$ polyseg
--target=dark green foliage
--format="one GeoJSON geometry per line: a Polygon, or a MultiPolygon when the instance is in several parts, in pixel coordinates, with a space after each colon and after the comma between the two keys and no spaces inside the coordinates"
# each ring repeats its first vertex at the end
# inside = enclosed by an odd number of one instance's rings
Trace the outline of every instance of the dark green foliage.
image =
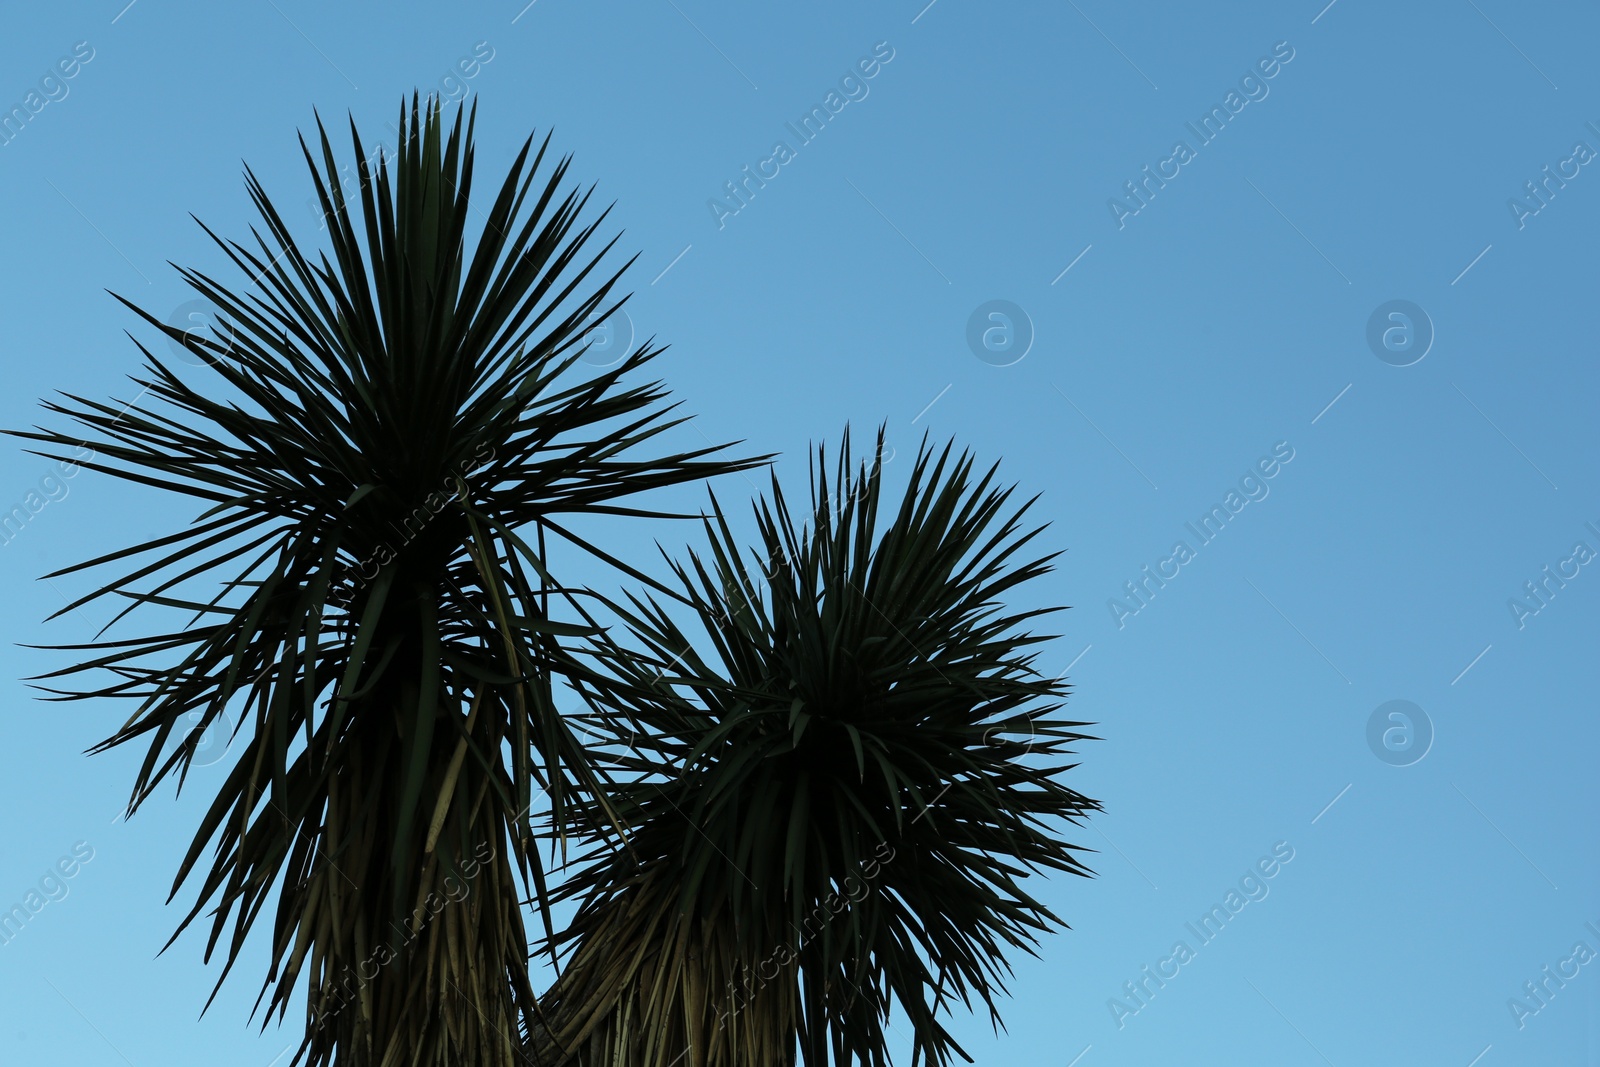
{"type": "Polygon", "coordinates": [[[560,894],[582,899],[576,921],[558,940],[572,953],[528,1042],[536,1062],[641,1067],[886,1063],[885,1028],[895,1003],[910,1021],[916,1059],[942,1065],[961,1052],[938,1019],[954,999],[981,1001],[997,1024],[1008,949],[1026,949],[1057,921],[1018,881],[1040,868],[1087,875],[1076,849],[1051,833],[1100,807],[1059,780],[1083,724],[1054,717],[1068,688],[1033,671],[1033,611],[1007,612],[1001,601],[1050,569],[1051,555],[1032,559],[1024,550],[1036,535],[990,470],[978,476],[970,456],[920,449],[901,503],[880,505],[882,434],[871,463],[853,471],[847,436],[833,472],[820,448],[811,470],[811,511],[796,521],[777,482],[756,509],[760,549],[744,553],[718,506],[705,524],[710,554],[673,567],[693,614],[686,629],[654,599],[635,597],[625,614],[641,651],[607,655],[608,683],[592,682],[600,733],[634,722],[638,733],[613,736],[613,762],[630,784],[610,794],[631,832],[617,845],[601,812],[575,806],[568,810],[598,844],[560,894]]]}
{"type": "Polygon", "coordinates": [[[77,458],[80,441],[95,449],[84,467],[198,500],[204,513],[185,529],[59,572],[120,565],[116,576],[69,606],[111,599],[144,620],[166,612],[172,629],[69,646],[84,658],[47,676],[62,699],[116,695],[137,700],[137,711],[100,749],[141,740],[149,747],[129,804],[135,810],[166,777],[187,775],[203,729],[239,714],[238,746],[173,884],[199,890],[182,926],[206,912],[225,977],[274,886],[280,885],[264,999],[281,1017],[300,978],[308,980],[311,1018],[296,1063],[494,1067],[518,1062],[514,1039],[536,1011],[520,902],[550,900],[531,825],[537,811],[564,826],[576,801],[591,819],[605,792],[595,762],[557,709],[554,694],[587,670],[571,651],[591,631],[580,599],[544,569],[547,535],[603,555],[564,527],[568,514],[653,515],[628,502],[635,494],[753,465],[714,457],[719,447],[668,455],[651,440],[674,424],[659,383],[622,384],[662,350],[647,344],[609,371],[574,373],[592,319],[614,310],[617,275],[590,244],[604,213],[585,222],[589,193],[562,189],[569,161],[545,165],[545,144],[526,143],[493,199],[468,208],[473,175],[472,122],[445,125],[435,102],[412,102],[398,156],[373,168],[352,128],[360,197],[347,202],[327,132],[304,150],[328,224],[331,256],[302,251],[252,173],[247,184],[265,230],[247,245],[213,237],[255,290],[180,271],[227,325],[215,338],[184,333],[132,308],[209,368],[180,374],[146,348],[141,393],[129,407],[70,396],[46,407],[77,422],[79,431],[21,432],[47,455],[77,458]],[[111,680],[73,684],[86,671],[111,680]]]}

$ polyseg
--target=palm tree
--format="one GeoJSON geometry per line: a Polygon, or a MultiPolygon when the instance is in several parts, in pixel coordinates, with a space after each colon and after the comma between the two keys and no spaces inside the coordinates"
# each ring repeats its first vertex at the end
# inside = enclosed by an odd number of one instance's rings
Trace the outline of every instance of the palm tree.
{"type": "Polygon", "coordinates": [[[770,499],[756,505],[759,548],[746,554],[714,499],[705,527],[710,556],[674,566],[679,596],[691,608],[683,625],[647,593],[623,611],[640,652],[608,652],[604,670],[583,681],[595,698],[595,733],[613,731],[610,762],[623,780],[609,795],[631,832],[614,845],[610,817],[592,804],[569,807],[571,833],[589,836],[594,848],[557,895],[580,900],[576,918],[556,943],[570,955],[528,1040],[533,1062],[638,1067],[726,1067],[887,1063],[885,1026],[896,1003],[911,1022],[915,1061],[942,1065],[961,1050],[939,1019],[955,998],[981,1000],[998,1026],[1008,947],[1031,951],[1036,935],[1060,923],[1019,881],[1030,869],[1090,873],[1049,824],[1078,821],[1101,806],[1059,781],[1082,723],[1054,718],[1068,687],[1033,671],[1034,646],[1048,639],[1022,628],[1046,610],[1007,612],[1001,600],[1050,570],[1051,557],[1018,556],[1036,535],[990,469],[978,477],[971,455],[920,448],[899,506],[880,508],[884,439],[880,431],[872,462],[853,470],[847,433],[831,477],[824,449],[812,459],[810,511],[798,526],[774,474],[770,499]]]}
{"type": "Polygon", "coordinates": [[[436,100],[412,100],[397,155],[372,167],[351,124],[360,195],[346,199],[333,146],[319,119],[316,149],[300,140],[328,226],[331,255],[304,251],[251,172],[246,185],[263,224],[246,244],[211,236],[257,292],[187,269],[179,272],[226,324],[212,336],[184,332],[123,301],[206,367],[194,383],[146,347],[139,392],[127,406],[68,395],[45,406],[80,429],[16,432],[49,457],[93,455],[82,466],[196,500],[200,515],[178,531],[56,572],[115,567],[115,574],[64,610],[109,600],[148,623],[139,634],[64,646],[78,661],[43,676],[56,699],[131,697],[137,709],[97,750],[143,740],[148,747],[129,802],[130,815],[170,776],[182,786],[203,733],[238,716],[238,750],[179,868],[172,891],[195,890],[179,932],[210,908],[207,959],[220,950],[223,981],[276,886],[270,969],[260,995],[281,1020],[302,977],[310,1010],[296,1064],[502,1067],[521,1060],[516,1036],[537,1021],[521,902],[531,896],[549,923],[550,892],[533,830],[535,817],[606,819],[606,773],[572,730],[555,697],[592,670],[575,653],[595,628],[583,598],[546,569],[548,538],[622,565],[572,529],[569,516],[651,516],[634,495],[752,466],[715,448],[667,453],[653,439],[676,424],[659,383],[623,384],[662,350],[649,343],[604,372],[573,368],[595,320],[613,312],[618,275],[590,243],[606,212],[586,221],[591,191],[563,190],[569,159],[546,166],[547,144],[525,143],[491,202],[471,203],[474,121],[446,126],[436,100]]]}

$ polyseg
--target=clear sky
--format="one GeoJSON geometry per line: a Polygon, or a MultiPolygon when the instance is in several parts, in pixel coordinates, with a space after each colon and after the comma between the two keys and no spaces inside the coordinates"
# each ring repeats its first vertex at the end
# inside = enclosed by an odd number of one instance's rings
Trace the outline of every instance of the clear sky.
{"type": "MultiPolygon", "coordinates": [[[[1100,723],[1073,783],[1108,809],[1073,838],[1095,849],[1097,877],[1035,883],[1071,927],[1019,962],[1004,1036],[960,1014],[953,1025],[980,1064],[1600,1064],[1600,863],[1595,846],[1600,519],[1595,436],[1600,110],[1594,6],[1475,0],[1119,5],[1100,0],[981,5],[965,0],[750,5],[684,0],[352,4],[98,0],[7,9],[0,38],[0,107],[24,109],[0,135],[0,286],[8,308],[0,425],[27,426],[51,389],[129,398],[136,322],[104,289],[165,315],[189,299],[167,261],[230,273],[187,214],[241,238],[253,221],[240,176],[247,160],[309,241],[317,228],[294,135],[321,112],[382,139],[404,93],[437,89],[479,101],[479,173],[496,174],[530,131],[548,129],[627,232],[635,330],[672,344],[658,366],[706,436],[776,453],[800,486],[807,443],[885,422],[902,457],[923,433],[957,438],[1040,499],[1049,545],[1068,552],[1037,597],[1071,605],[1042,664],[1071,678],[1075,716],[1100,723]]],[[[229,756],[195,772],[194,791],[116,823],[138,754],[81,755],[122,721],[123,707],[37,703],[19,679],[62,662],[19,643],[78,640],[105,620],[104,610],[40,625],[83,581],[36,582],[37,575],[190,519],[189,509],[86,472],[65,482],[13,444],[0,451],[0,508],[44,502],[1,550],[1,906],[22,901],[48,877],[54,895],[0,951],[0,1063],[268,1067],[297,1031],[245,1025],[264,958],[258,942],[204,1020],[194,1021],[216,975],[195,935],[154,958],[181,913],[163,902],[203,797],[229,756]]],[[[629,552],[691,539],[690,528],[615,532],[629,552]]],[[[751,489],[735,476],[718,493],[737,502],[751,489]]]]}

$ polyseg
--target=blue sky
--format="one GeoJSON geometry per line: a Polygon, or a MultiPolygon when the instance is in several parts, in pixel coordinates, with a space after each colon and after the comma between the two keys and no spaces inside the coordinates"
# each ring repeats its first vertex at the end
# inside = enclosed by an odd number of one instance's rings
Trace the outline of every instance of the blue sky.
{"type": "MultiPolygon", "coordinates": [[[[1098,0],[982,6],[958,0],[750,7],[697,0],[374,5],[97,0],[7,12],[0,40],[0,106],[24,108],[0,137],[0,185],[8,222],[0,278],[8,300],[3,426],[28,426],[52,389],[128,399],[135,323],[105,289],[166,316],[189,299],[167,262],[223,270],[189,212],[230,237],[249,232],[241,160],[315,237],[295,136],[317,109],[382,139],[404,93],[434,90],[479,102],[479,171],[501,170],[530,131],[549,129],[626,233],[635,333],[671,343],[658,366],[706,436],[784,454],[779,474],[802,481],[806,445],[883,423],[902,457],[924,433],[957,439],[1034,493],[1062,565],[1035,596],[1072,605],[1041,665],[1069,673],[1076,717],[1100,723],[1073,783],[1108,808],[1074,839],[1097,850],[1097,879],[1040,881],[1038,891],[1072,926],[1020,960],[1001,1038],[976,1016],[953,1022],[978,1063],[1534,1064],[1600,1062],[1600,880],[1594,840],[1600,512],[1594,431],[1600,99],[1593,6],[1476,0],[1382,6],[1357,0],[1125,8],[1098,0]],[[1217,904],[1230,917],[1208,942],[1189,929],[1217,904]]],[[[38,505],[0,551],[5,825],[0,900],[7,908],[49,878],[53,899],[0,951],[0,1061],[179,1067],[273,1063],[294,1030],[245,1025],[263,957],[257,944],[203,1021],[195,1019],[216,975],[193,936],[156,958],[180,912],[162,904],[216,763],[195,773],[193,792],[117,823],[137,754],[81,755],[121,722],[122,707],[39,704],[20,680],[60,661],[19,643],[80,639],[105,619],[89,612],[41,625],[82,582],[36,576],[189,519],[167,501],[87,472],[63,481],[12,445],[0,454],[0,507],[38,505]]],[[[631,553],[694,535],[651,527],[607,534],[631,553]]],[[[751,488],[733,477],[717,491],[739,501],[751,488]]]]}

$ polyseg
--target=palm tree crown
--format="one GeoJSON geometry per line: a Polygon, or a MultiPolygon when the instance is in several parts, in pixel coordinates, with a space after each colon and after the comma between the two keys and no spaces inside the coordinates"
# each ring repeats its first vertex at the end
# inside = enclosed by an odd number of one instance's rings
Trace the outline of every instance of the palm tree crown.
{"type": "Polygon", "coordinates": [[[70,606],[112,597],[144,618],[175,608],[170,627],[69,647],[86,658],[49,676],[60,699],[118,695],[138,701],[134,715],[99,747],[147,742],[129,812],[175,771],[181,786],[204,730],[239,713],[240,747],[176,875],[198,890],[180,929],[211,908],[207,956],[221,947],[224,978],[275,886],[279,888],[264,997],[281,1018],[300,977],[307,977],[309,1017],[297,1064],[509,1065],[520,1060],[514,1037],[536,1018],[521,900],[550,896],[532,831],[537,808],[564,823],[573,798],[604,807],[602,773],[556,707],[555,688],[588,670],[569,649],[593,630],[580,596],[545,570],[547,536],[611,558],[566,527],[570,514],[644,515],[635,494],[750,466],[711,447],[676,454],[656,448],[655,437],[675,424],[659,383],[623,384],[662,350],[648,343],[608,370],[580,375],[573,369],[595,320],[611,313],[620,269],[600,268],[613,243],[590,247],[604,211],[586,221],[590,192],[563,188],[569,160],[546,165],[547,144],[525,143],[491,201],[471,203],[474,120],[444,123],[437,101],[412,102],[396,158],[371,166],[352,126],[360,195],[347,200],[328,132],[303,149],[328,226],[330,252],[307,254],[248,170],[247,187],[263,223],[249,244],[213,238],[260,295],[182,269],[182,276],[226,324],[214,337],[185,333],[132,309],[207,366],[196,386],[145,347],[141,392],[128,407],[71,396],[47,405],[83,431],[19,431],[46,455],[94,449],[84,467],[195,499],[204,512],[183,530],[57,572],[121,565],[117,575],[70,606]],[[106,683],[70,684],[82,672],[110,673],[106,683]]]}
{"type": "Polygon", "coordinates": [[[597,846],[560,893],[582,900],[576,919],[559,940],[571,954],[529,1042],[538,1063],[686,1066],[884,1064],[890,1007],[898,1003],[913,1027],[914,1059],[942,1065],[961,1051],[938,1018],[954,998],[993,1006],[1006,974],[1005,949],[1028,947],[1058,919],[1019,884],[1029,869],[1089,874],[1072,847],[1049,832],[1051,822],[1079,820],[1100,806],[1058,780],[1082,723],[1054,718],[1068,687],[1034,672],[1032,647],[1047,638],[1021,629],[1042,611],[1007,612],[1000,601],[1050,569],[1051,558],[1020,555],[1035,535],[991,469],[979,476],[969,455],[921,448],[898,506],[882,502],[883,434],[871,462],[853,470],[847,434],[833,471],[820,448],[811,466],[811,508],[798,523],[774,475],[771,499],[757,504],[758,549],[746,553],[716,503],[705,525],[710,557],[675,566],[680,596],[692,609],[684,626],[652,597],[635,597],[625,614],[641,651],[610,654],[604,681],[592,682],[600,731],[629,722],[631,733],[614,737],[613,762],[632,782],[610,794],[632,832],[617,844],[600,814],[576,805],[570,811],[597,846]]]}

